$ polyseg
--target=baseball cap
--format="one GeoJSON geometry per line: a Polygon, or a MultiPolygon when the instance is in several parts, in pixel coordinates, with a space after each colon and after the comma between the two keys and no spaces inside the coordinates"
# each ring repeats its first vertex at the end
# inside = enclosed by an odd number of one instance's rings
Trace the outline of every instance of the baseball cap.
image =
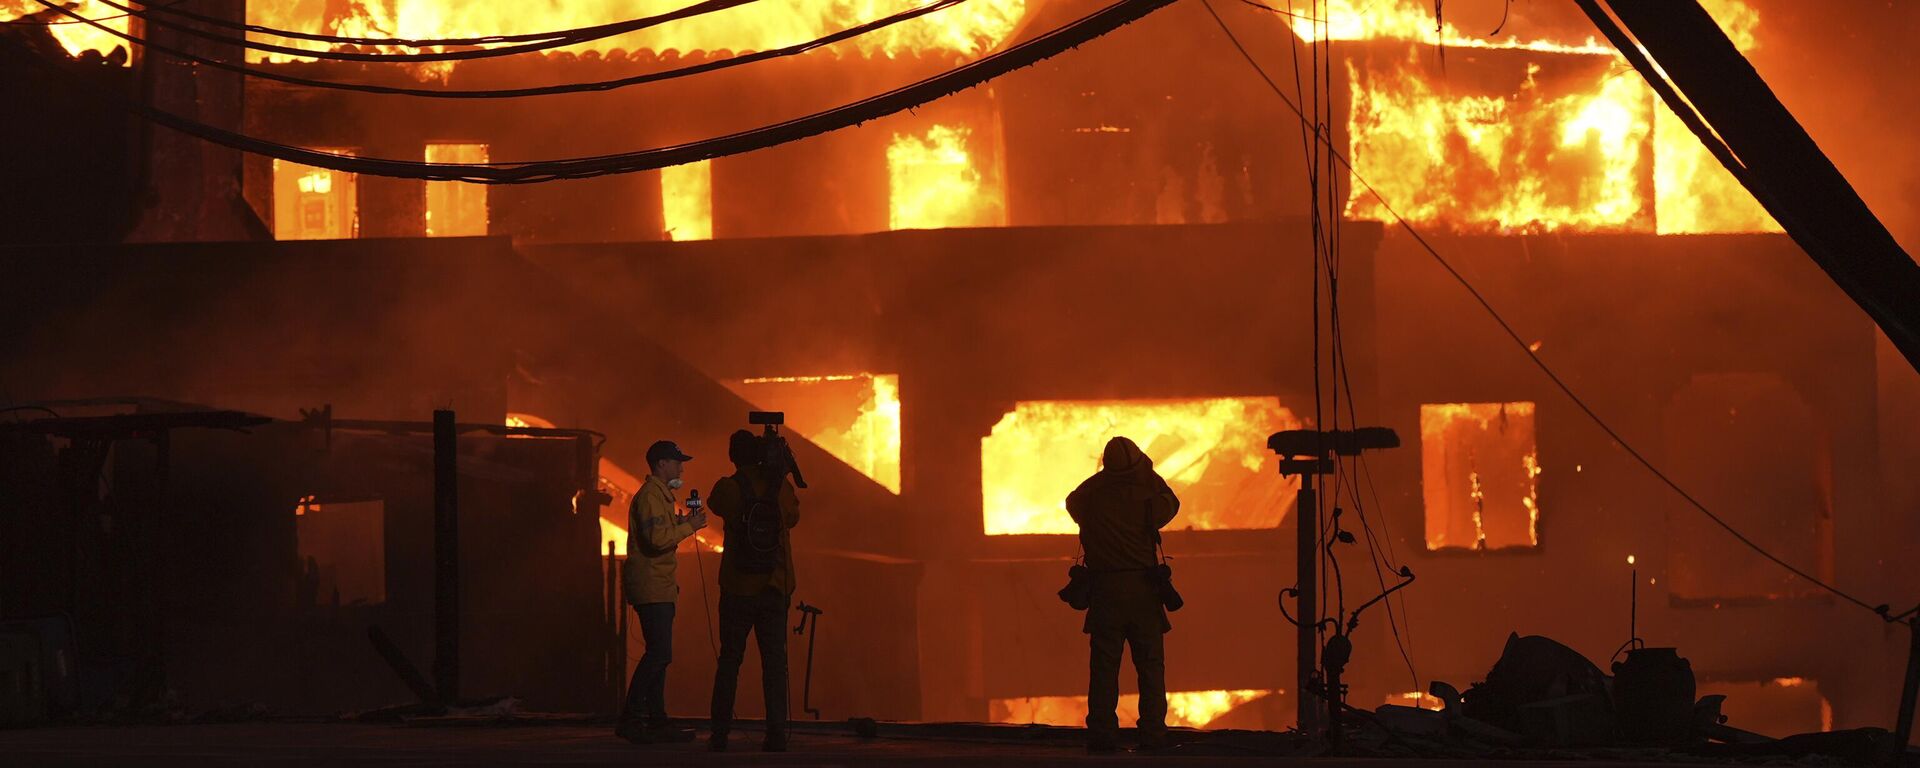
{"type": "Polygon", "coordinates": [[[673,441],[662,440],[652,444],[647,451],[646,458],[649,466],[660,461],[671,459],[683,461],[690,461],[693,457],[682,452],[673,441]]]}

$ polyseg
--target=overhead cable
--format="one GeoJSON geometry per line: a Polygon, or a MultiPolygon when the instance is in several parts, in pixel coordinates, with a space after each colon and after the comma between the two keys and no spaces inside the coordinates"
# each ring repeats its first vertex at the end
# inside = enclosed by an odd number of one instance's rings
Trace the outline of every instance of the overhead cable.
{"type": "MultiPolygon", "coordinates": [[[[185,0],[164,5],[149,5],[143,10],[179,16],[216,27],[289,39],[366,46],[429,47],[483,45],[503,43],[540,41],[558,38],[580,38],[590,35],[604,37],[634,30],[622,28],[629,20],[577,28],[530,33],[501,34],[460,38],[411,38],[343,36],[282,29],[269,26],[236,22],[220,17],[197,13],[176,7],[185,0]]],[[[745,0],[749,4],[758,0],[745,0]]]]}
{"type": "MultiPolygon", "coordinates": [[[[288,46],[206,31],[188,23],[163,20],[150,10],[140,10],[108,0],[95,1],[139,18],[150,25],[248,50],[331,61],[385,61],[389,63],[427,63],[431,61],[489,60],[559,48],[628,33],[745,5],[759,0],[708,0],[669,12],[561,33],[557,36],[500,48],[462,48],[458,50],[428,50],[411,54],[387,54],[288,46]]],[[[185,54],[157,46],[145,40],[99,23],[52,0],[34,0],[40,4],[110,35],[182,58],[189,58],[185,54]]],[[[362,38],[369,47],[395,42],[378,42],[378,38],[362,38]]],[[[204,63],[227,63],[227,61],[193,59],[204,63]]],[[[264,34],[282,36],[287,30],[264,34]]]]}
{"type": "Polygon", "coordinates": [[[512,98],[607,91],[620,88],[682,78],[799,54],[848,40],[947,8],[968,0],[936,0],[930,3],[838,31],[806,42],[627,77],[598,81],[518,88],[492,89],[448,89],[393,86],[314,79],[204,56],[162,45],[102,26],[108,33],[155,52],[254,78],[297,85],[353,92],[451,99],[483,99],[512,98]]]}
{"type": "MultiPolygon", "coordinates": [[[[497,184],[524,184],[643,171],[737,154],[806,138],[910,109],[974,86],[1091,41],[1170,4],[1175,0],[1118,0],[1107,7],[1007,49],[907,86],[798,118],[684,144],[614,154],[539,161],[473,163],[433,163],[385,158],[359,157],[312,150],[253,137],[177,115],[76,80],[72,82],[151,121],[216,144],[256,154],[343,172],[400,178],[497,184]]],[[[27,53],[28,60],[58,71],[54,63],[27,53]]]]}

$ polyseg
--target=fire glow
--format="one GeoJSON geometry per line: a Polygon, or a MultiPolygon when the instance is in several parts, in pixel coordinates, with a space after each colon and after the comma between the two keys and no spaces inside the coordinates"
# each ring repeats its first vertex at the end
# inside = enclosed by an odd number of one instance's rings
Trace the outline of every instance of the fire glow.
{"type": "MultiPolygon", "coordinates": [[[[1778,225],[1652,94],[1641,79],[1619,73],[1625,64],[1610,46],[1594,42],[1478,38],[1435,20],[1430,7],[1413,0],[1387,0],[1359,5],[1353,0],[1337,0],[1326,7],[1324,26],[1304,18],[1293,21],[1294,33],[1306,40],[1360,41],[1389,40],[1409,42],[1406,60],[1382,65],[1359,53],[1347,58],[1351,95],[1349,134],[1355,175],[1366,179],[1410,221],[1462,231],[1650,231],[1662,234],[1779,231],[1778,225]],[[1511,92],[1464,94],[1420,63],[1433,47],[1516,50],[1551,56],[1558,68],[1605,56],[1590,80],[1546,94],[1539,79],[1540,63],[1529,63],[1525,79],[1511,92]]],[[[1703,4],[1743,52],[1757,47],[1758,13],[1738,0],[1717,0],[1703,4]]],[[[1360,191],[1349,195],[1349,216],[1388,222],[1393,217],[1379,199],[1360,191]]]]}
{"type": "MultiPolygon", "coordinates": [[[[248,23],[299,32],[378,38],[446,38],[536,32],[593,26],[660,14],[686,6],[681,0],[616,0],[605,2],[556,2],[542,5],[538,14],[529,13],[525,3],[508,0],[368,0],[364,2],[334,3],[317,0],[254,0],[248,3],[248,23]]],[[[925,4],[914,0],[775,0],[758,2],[563,49],[572,52],[625,50],[728,51],[765,50],[799,43],[925,4]]],[[[969,57],[987,53],[1007,40],[1026,14],[1026,0],[974,0],[843,42],[840,46],[869,56],[941,51],[969,57]]],[[[264,36],[261,41],[302,48],[302,42],[264,36]]],[[[264,54],[253,52],[254,60],[268,60],[264,54]]],[[[272,54],[272,60],[286,60],[283,54],[272,54]]]]}
{"type": "Polygon", "coordinates": [[[763,377],[741,380],[733,391],[758,407],[786,411],[790,429],[896,495],[901,492],[900,456],[901,410],[898,374],[857,374],[763,377]]]}
{"type": "Polygon", "coordinates": [[[981,442],[983,521],[986,534],[1070,534],[1078,530],[1064,508],[1064,498],[1097,467],[1106,442],[1115,435],[1132,438],[1155,462],[1155,468],[1183,502],[1170,528],[1205,530],[1272,528],[1278,526],[1292,505],[1298,480],[1280,477],[1265,444],[1271,433],[1303,426],[1275,397],[1148,401],[1038,401],[1017,403],[981,442]]]}
{"type": "MultiPolygon", "coordinates": [[[[1280,692],[1276,690],[1242,689],[1180,692],[1169,692],[1166,724],[1170,726],[1203,729],[1234,710],[1280,692]]],[[[1039,696],[991,700],[991,718],[994,722],[1064,726],[1083,726],[1089,709],[1087,696],[1039,696]]],[[[1121,694],[1116,712],[1119,722],[1130,723],[1138,718],[1139,694],[1121,694]]]]}
{"type": "Polygon", "coordinates": [[[1481,550],[1537,546],[1539,514],[1537,479],[1542,472],[1535,447],[1535,406],[1532,402],[1427,404],[1420,407],[1422,478],[1428,549],[1459,548],[1481,550]]]}
{"type": "Polygon", "coordinates": [[[1000,174],[978,164],[978,153],[972,145],[976,132],[965,126],[934,125],[922,134],[896,134],[886,152],[889,174],[889,227],[893,230],[1004,226],[1007,222],[1005,196],[1000,174]]]}

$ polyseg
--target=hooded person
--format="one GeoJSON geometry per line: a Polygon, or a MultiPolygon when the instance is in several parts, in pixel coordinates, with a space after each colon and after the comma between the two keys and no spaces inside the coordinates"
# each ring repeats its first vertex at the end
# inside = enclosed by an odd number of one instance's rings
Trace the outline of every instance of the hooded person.
{"type": "Polygon", "coordinates": [[[1105,447],[1101,469],[1078,486],[1066,499],[1066,509],[1077,525],[1091,581],[1091,599],[1083,629],[1090,637],[1088,748],[1096,753],[1115,750],[1118,733],[1119,668],[1123,646],[1130,647],[1140,695],[1138,729],[1142,748],[1154,749],[1164,745],[1166,704],[1164,634],[1171,629],[1155,576],[1160,530],[1176,516],[1180,503],[1168,484],[1154,471],[1152,461],[1130,438],[1113,437],[1105,447]]]}

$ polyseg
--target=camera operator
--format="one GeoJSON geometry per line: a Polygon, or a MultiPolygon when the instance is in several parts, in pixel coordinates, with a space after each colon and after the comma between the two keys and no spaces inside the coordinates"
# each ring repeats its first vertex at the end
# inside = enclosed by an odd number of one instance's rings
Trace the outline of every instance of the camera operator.
{"type": "Polygon", "coordinates": [[[683,463],[692,459],[670,441],[658,441],[649,447],[646,456],[650,472],[629,506],[629,551],[622,575],[626,597],[638,617],[645,650],[632,675],[617,734],[635,743],[685,742],[694,739],[692,730],[672,727],[664,701],[667,668],[672,658],[672,640],[675,603],[679,590],[676,579],[678,545],[707,524],[706,512],[696,509],[683,517],[675,513],[676,491],[681,485],[683,463]]]}
{"type": "Polygon", "coordinates": [[[1161,529],[1175,517],[1180,503],[1166,482],[1154,471],[1151,459],[1130,439],[1116,436],[1105,446],[1102,468],[1067,496],[1065,507],[1077,525],[1091,581],[1090,605],[1082,631],[1090,635],[1089,711],[1086,719],[1090,752],[1111,752],[1117,748],[1118,675],[1123,644],[1130,647],[1139,687],[1138,732],[1143,750],[1165,746],[1166,699],[1164,633],[1170,630],[1163,591],[1171,588],[1159,582],[1161,567],[1156,556],[1161,529]]]}
{"type": "Polygon", "coordinates": [[[793,484],[789,482],[785,448],[769,430],[769,437],[759,437],[746,430],[735,431],[729,440],[729,457],[736,467],[734,475],[720,479],[711,491],[709,505],[713,514],[723,519],[724,547],[719,576],[721,649],[712,698],[710,750],[727,750],[739,674],[749,632],[755,636],[761,661],[766,713],[765,751],[785,751],[787,743],[788,677],[786,646],[786,621],[795,578],[789,531],[799,520],[799,502],[793,484]]]}

